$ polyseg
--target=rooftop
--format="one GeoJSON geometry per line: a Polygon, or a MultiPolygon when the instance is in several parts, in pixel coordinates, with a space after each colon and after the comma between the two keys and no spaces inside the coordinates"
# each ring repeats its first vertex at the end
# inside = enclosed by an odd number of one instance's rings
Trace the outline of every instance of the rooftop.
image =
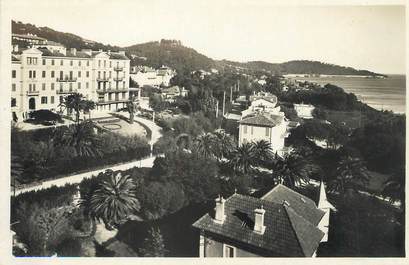
{"type": "Polygon", "coordinates": [[[312,207],[310,199],[306,198],[305,209],[300,211],[300,206],[294,200],[283,202],[285,198],[295,199],[293,193],[298,194],[298,201],[305,197],[280,185],[271,190],[272,198],[261,199],[238,194],[234,194],[225,201],[225,212],[226,218],[222,224],[215,222],[210,214],[205,215],[194,223],[193,226],[199,229],[226,237],[252,246],[268,252],[275,256],[312,256],[316,250],[324,234],[315,224],[310,222],[309,218],[316,222],[318,215],[320,219],[324,213],[315,207],[312,207]],[[254,210],[261,207],[265,210],[264,223],[266,227],[264,234],[258,234],[254,232],[254,210]],[[311,210],[317,214],[311,215],[307,212],[311,210]],[[278,204],[279,196],[283,197],[278,204]]]}
{"type": "Polygon", "coordinates": [[[283,117],[278,115],[274,115],[262,113],[257,113],[253,115],[255,116],[248,116],[241,120],[239,123],[245,125],[252,125],[266,127],[273,127],[279,124],[283,121],[283,117]]]}

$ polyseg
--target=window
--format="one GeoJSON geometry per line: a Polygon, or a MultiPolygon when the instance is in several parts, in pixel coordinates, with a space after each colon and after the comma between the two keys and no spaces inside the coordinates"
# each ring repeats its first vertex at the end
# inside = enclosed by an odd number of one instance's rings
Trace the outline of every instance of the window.
{"type": "Polygon", "coordinates": [[[109,71],[109,78],[111,78],[111,71],[109,71]]]}
{"type": "Polygon", "coordinates": [[[33,91],[36,91],[36,86],[37,85],[33,84],[32,83],[33,91]]]}
{"type": "Polygon", "coordinates": [[[29,78],[32,78],[32,72],[33,71],[29,70],[29,78]]]}
{"type": "Polygon", "coordinates": [[[267,136],[268,137],[270,133],[270,128],[266,127],[265,130],[265,136],[267,136]]]}
{"type": "Polygon", "coordinates": [[[51,61],[51,65],[55,65],[55,60],[53,58],[51,61]]]}
{"type": "Polygon", "coordinates": [[[12,70],[12,78],[16,78],[16,70],[12,70]]]}
{"type": "Polygon", "coordinates": [[[86,87],[88,90],[89,86],[89,83],[87,81],[86,83],[86,87]]]}
{"type": "Polygon", "coordinates": [[[89,66],[89,61],[87,61],[87,66],[89,66]]]}
{"type": "Polygon", "coordinates": [[[101,74],[99,70],[98,73],[98,79],[100,79],[101,74]]]}
{"type": "Polygon", "coordinates": [[[60,78],[62,81],[63,77],[63,71],[60,71],[60,78]]]}
{"type": "Polygon", "coordinates": [[[54,96],[51,96],[50,101],[51,104],[54,104],[54,96]]]}
{"type": "Polygon", "coordinates": [[[79,81],[78,85],[78,89],[81,89],[81,83],[79,81]]]}
{"type": "Polygon", "coordinates": [[[125,99],[126,97],[126,93],[124,91],[122,94],[122,99],[125,99]]]}
{"type": "Polygon", "coordinates": [[[12,84],[12,90],[13,92],[16,91],[16,84],[12,84]]]}
{"type": "Polygon", "coordinates": [[[62,67],[63,63],[63,60],[60,60],[60,64],[62,67]]]}
{"type": "Polygon", "coordinates": [[[46,65],[46,60],[44,59],[42,59],[42,65],[46,65]]]}
{"type": "Polygon", "coordinates": [[[51,83],[51,90],[54,90],[55,88],[55,84],[53,83],[51,83]]]}
{"type": "Polygon", "coordinates": [[[250,125],[251,131],[251,135],[253,135],[253,128],[255,127],[251,126],[250,125]]]}
{"type": "Polygon", "coordinates": [[[32,64],[32,59],[33,58],[29,57],[27,59],[27,64],[30,65],[32,64]]]}
{"type": "Polygon", "coordinates": [[[73,71],[70,71],[69,74],[70,80],[74,79],[73,78],[73,71]]]}
{"type": "Polygon", "coordinates": [[[78,66],[81,66],[81,61],[79,59],[78,64],[78,66]]]}
{"type": "Polygon", "coordinates": [[[73,84],[71,83],[69,83],[69,89],[71,92],[73,88],[73,84]]]}
{"type": "Polygon", "coordinates": [[[63,83],[60,83],[60,91],[64,90],[63,89],[63,83]]]}
{"type": "Polygon", "coordinates": [[[36,71],[34,69],[33,74],[33,78],[36,78],[36,71]]]}
{"type": "Polygon", "coordinates": [[[70,61],[70,66],[73,66],[73,60],[70,61]]]}
{"type": "Polygon", "coordinates": [[[63,102],[63,96],[61,96],[60,95],[59,100],[60,103],[63,102]]]}
{"type": "Polygon", "coordinates": [[[78,77],[81,78],[81,71],[78,71],[78,77]]]}
{"type": "Polygon", "coordinates": [[[123,81],[123,87],[125,90],[125,83],[127,82],[123,81]]]}
{"type": "Polygon", "coordinates": [[[101,67],[101,60],[98,60],[98,67],[101,67]]]}
{"type": "Polygon", "coordinates": [[[11,98],[11,107],[15,107],[16,105],[16,98],[11,98]]]}
{"type": "Polygon", "coordinates": [[[89,75],[89,71],[86,71],[86,76],[88,79],[89,75]]]}
{"type": "Polygon", "coordinates": [[[31,93],[32,89],[32,84],[29,84],[29,90],[31,93]]]}
{"type": "Polygon", "coordinates": [[[112,61],[109,62],[109,67],[112,67],[112,61]]]}
{"type": "Polygon", "coordinates": [[[44,91],[46,88],[46,84],[44,83],[42,83],[42,90],[44,91]]]}
{"type": "Polygon", "coordinates": [[[104,60],[104,67],[106,67],[106,60],[104,60]]]}
{"type": "Polygon", "coordinates": [[[245,125],[243,126],[244,134],[247,134],[247,125],[245,125]]]}
{"type": "Polygon", "coordinates": [[[51,78],[54,78],[55,74],[55,72],[53,71],[51,71],[51,78]]]}
{"type": "Polygon", "coordinates": [[[46,76],[46,71],[42,71],[42,78],[45,78],[46,76]]]}
{"type": "Polygon", "coordinates": [[[33,60],[33,65],[37,65],[37,58],[32,58],[33,60]]]}
{"type": "Polygon", "coordinates": [[[223,252],[223,257],[228,258],[232,258],[236,256],[235,253],[236,255],[235,251],[236,253],[236,248],[232,246],[224,244],[223,243],[224,251],[223,249],[224,254],[223,252]]]}
{"type": "Polygon", "coordinates": [[[41,104],[47,104],[47,97],[41,97],[41,104]]]}

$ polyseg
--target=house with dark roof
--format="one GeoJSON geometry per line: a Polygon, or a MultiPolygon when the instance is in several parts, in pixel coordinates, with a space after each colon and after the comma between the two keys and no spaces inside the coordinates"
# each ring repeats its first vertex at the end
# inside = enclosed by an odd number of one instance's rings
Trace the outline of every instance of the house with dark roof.
{"type": "Polygon", "coordinates": [[[327,201],[324,184],[321,183],[319,200],[318,205],[311,199],[292,190],[280,184],[275,187],[261,198],[242,195],[236,193],[226,199],[221,197],[217,198],[214,212],[206,214],[196,221],[192,226],[200,231],[199,257],[315,257],[320,243],[328,241],[329,214],[333,206],[327,201]]]}

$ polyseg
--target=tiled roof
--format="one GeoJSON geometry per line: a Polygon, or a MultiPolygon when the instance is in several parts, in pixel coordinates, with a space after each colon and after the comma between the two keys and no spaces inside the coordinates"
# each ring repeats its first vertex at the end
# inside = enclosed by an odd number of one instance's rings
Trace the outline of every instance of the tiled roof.
{"type": "Polygon", "coordinates": [[[18,34],[14,34],[13,32],[12,37],[28,38],[31,39],[41,40],[46,41],[46,39],[44,38],[32,35],[18,34]]]}
{"type": "Polygon", "coordinates": [[[262,114],[257,114],[254,116],[250,116],[246,117],[240,121],[240,124],[251,125],[256,125],[260,126],[273,127],[281,123],[282,121],[282,117],[275,115],[267,115],[269,116],[262,114]]]}
{"type": "Polygon", "coordinates": [[[323,232],[299,215],[290,206],[243,195],[235,194],[225,201],[225,212],[226,218],[222,224],[216,223],[208,213],[193,224],[194,227],[232,239],[268,252],[272,256],[285,256],[289,257],[306,256],[312,256],[316,250],[324,234],[323,232]],[[254,225],[254,210],[262,205],[265,211],[264,224],[266,227],[264,234],[258,234],[253,231],[254,225]]]}
{"type": "Polygon", "coordinates": [[[83,52],[79,51],[76,52],[75,55],[69,51],[66,52],[66,54],[61,53],[57,51],[52,51],[44,47],[43,47],[36,48],[42,52],[42,56],[59,57],[66,57],[85,58],[89,58],[91,57],[87,54],[83,52]]]}
{"type": "Polygon", "coordinates": [[[16,56],[12,55],[11,56],[11,60],[16,62],[20,61],[16,56]]]}
{"type": "Polygon", "coordinates": [[[323,210],[318,209],[314,201],[307,197],[294,191],[286,186],[279,184],[261,198],[263,200],[269,201],[277,203],[282,203],[284,199],[296,213],[301,216],[307,220],[312,224],[316,226],[322,218],[324,214],[323,210]]]}

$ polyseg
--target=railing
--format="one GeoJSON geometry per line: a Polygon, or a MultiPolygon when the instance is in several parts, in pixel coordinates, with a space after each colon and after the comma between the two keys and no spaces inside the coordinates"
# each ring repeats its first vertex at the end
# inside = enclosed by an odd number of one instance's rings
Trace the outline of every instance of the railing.
{"type": "Polygon", "coordinates": [[[77,91],[77,89],[70,89],[68,90],[60,89],[55,92],[58,94],[69,94],[76,93],[77,91]]]}
{"type": "Polygon", "coordinates": [[[105,77],[98,77],[96,80],[99,82],[105,82],[109,81],[109,78],[105,77]]]}
{"type": "Polygon", "coordinates": [[[70,77],[66,77],[64,78],[57,78],[57,82],[76,82],[77,80],[77,78],[70,77]]]}
{"type": "Polygon", "coordinates": [[[39,95],[39,91],[27,91],[26,94],[27,92],[27,96],[34,96],[39,95]]]}
{"type": "Polygon", "coordinates": [[[115,66],[117,67],[114,67],[114,71],[122,71],[124,67],[119,66],[115,66]]]}
{"type": "Polygon", "coordinates": [[[119,89],[112,88],[108,88],[106,89],[97,89],[97,93],[104,94],[102,93],[115,92],[128,92],[128,88],[117,88],[119,89]]]}
{"type": "Polygon", "coordinates": [[[114,79],[113,77],[114,81],[121,81],[125,78],[123,77],[114,77],[114,79]]]}
{"type": "Polygon", "coordinates": [[[104,104],[119,103],[125,103],[129,101],[129,99],[113,99],[109,100],[98,100],[97,104],[104,104]]]}

